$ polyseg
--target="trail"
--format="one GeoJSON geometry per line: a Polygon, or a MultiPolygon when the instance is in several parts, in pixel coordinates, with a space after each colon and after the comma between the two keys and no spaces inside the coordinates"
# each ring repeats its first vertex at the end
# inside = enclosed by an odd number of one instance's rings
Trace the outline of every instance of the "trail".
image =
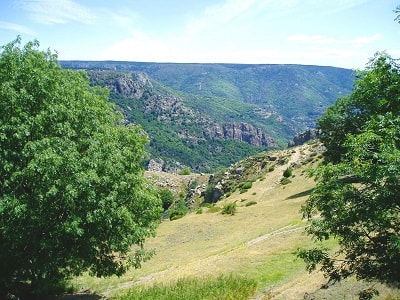
{"type": "Polygon", "coordinates": [[[251,240],[247,242],[247,246],[249,246],[249,247],[265,240],[272,237],[282,234],[290,233],[296,231],[301,230],[305,228],[305,226],[297,227],[299,226],[289,225],[284,227],[266,234],[255,239],[251,240]]]}

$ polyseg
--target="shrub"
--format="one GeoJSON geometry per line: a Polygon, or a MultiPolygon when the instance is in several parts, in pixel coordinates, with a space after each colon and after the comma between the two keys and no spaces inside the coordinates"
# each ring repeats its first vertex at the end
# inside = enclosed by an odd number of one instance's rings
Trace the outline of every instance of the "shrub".
{"type": "Polygon", "coordinates": [[[248,182],[244,182],[239,185],[239,188],[242,189],[250,189],[252,186],[252,182],[250,181],[246,181],[248,182]]]}
{"type": "Polygon", "coordinates": [[[255,201],[250,201],[245,204],[246,207],[251,206],[257,204],[257,202],[255,201]]]}
{"type": "Polygon", "coordinates": [[[184,200],[182,198],[175,203],[173,208],[171,208],[168,212],[168,216],[171,221],[174,220],[181,218],[186,215],[189,210],[185,204],[184,200]]]}
{"type": "Polygon", "coordinates": [[[240,193],[244,193],[245,192],[252,187],[252,182],[250,181],[245,181],[247,182],[243,182],[239,184],[239,189],[240,193]]]}
{"type": "Polygon", "coordinates": [[[168,209],[170,207],[174,200],[174,196],[172,192],[168,189],[166,188],[164,188],[158,191],[159,195],[162,202],[162,204],[164,211],[168,209]]]}
{"type": "Polygon", "coordinates": [[[232,203],[228,203],[224,204],[223,209],[222,207],[222,212],[220,213],[225,214],[234,215],[236,212],[237,207],[236,202],[230,202],[232,203]]]}
{"type": "Polygon", "coordinates": [[[281,179],[280,183],[283,185],[287,185],[287,184],[291,183],[291,180],[288,178],[285,177],[281,179]]]}
{"type": "Polygon", "coordinates": [[[205,191],[205,193],[204,198],[205,202],[209,202],[209,203],[213,202],[213,198],[214,190],[216,186],[216,184],[214,183],[212,183],[208,185],[205,191]]]}
{"type": "Polygon", "coordinates": [[[182,169],[179,173],[179,175],[190,175],[191,173],[191,171],[189,167],[186,167],[182,169]]]}
{"type": "Polygon", "coordinates": [[[198,179],[197,181],[196,179],[191,181],[190,180],[189,189],[196,189],[199,185],[198,179]]]}
{"type": "Polygon", "coordinates": [[[286,178],[288,178],[292,176],[292,170],[293,172],[292,168],[288,168],[283,172],[283,176],[286,178]]]}

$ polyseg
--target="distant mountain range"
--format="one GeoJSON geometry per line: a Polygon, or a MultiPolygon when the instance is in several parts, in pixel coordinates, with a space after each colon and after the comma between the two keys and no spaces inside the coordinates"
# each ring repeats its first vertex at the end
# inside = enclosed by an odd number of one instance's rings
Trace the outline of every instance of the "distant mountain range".
{"type": "Polygon", "coordinates": [[[339,97],[350,94],[355,77],[354,70],[332,67],[293,65],[198,64],[151,63],[103,61],[60,61],[64,68],[87,70],[92,85],[99,85],[110,89],[110,101],[114,101],[124,113],[128,122],[140,124],[149,136],[150,169],[176,172],[186,167],[198,172],[211,172],[221,167],[225,167],[243,158],[266,149],[285,147],[296,134],[315,127],[315,120],[339,97]]]}

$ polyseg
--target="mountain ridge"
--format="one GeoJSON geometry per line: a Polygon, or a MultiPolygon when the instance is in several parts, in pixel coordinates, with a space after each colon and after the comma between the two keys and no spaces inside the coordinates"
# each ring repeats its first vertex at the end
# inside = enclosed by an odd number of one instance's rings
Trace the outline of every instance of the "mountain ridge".
{"type": "Polygon", "coordinates": [[[140,124],[150,137],[150,157],[164,160],[164,169],[175,172],[187,166],[194,170],[209,172],[219,167],[225,167],[245,157],[267,149],[283,147],[297,134],[314,127],[316,119],[339,97],[350,93],[354,80],[354,72],[348,69],[329,67],[295,65],[207,64],[192,64],[84,61],[60,61],[61,65],[66,68],[86,70],[93,85],[99,85],[111,89],[110,100],[116,103],[123,112],[128,122],[140,124]]]}

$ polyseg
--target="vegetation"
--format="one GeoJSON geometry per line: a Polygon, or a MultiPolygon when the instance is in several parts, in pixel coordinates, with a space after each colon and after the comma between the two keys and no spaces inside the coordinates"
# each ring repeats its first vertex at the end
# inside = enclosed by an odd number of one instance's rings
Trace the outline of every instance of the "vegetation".
{"type": "MultiPolygon", "coordinates": [[[[311,222],[307,232],[317,240],[325,240],[334,236],[341,247],[336,256],[323,249],[316,248],[300,252],[300,256],[306,261],[308,270],[314,270],[317,264],[321,264],[324,272],[332,283],[351,276],[361,279],[376,281],[399,287],[400,269],[400,206],[399,202],[400,182],[400,84],[400,67],[394,59],[384,53],[377,53],[369,63],[365,72],[359,74],[351,95],[341,99],[319,120],[319,126],[322,132],[321,138],[327,148],[326,162],[316,170],[316,187],[302,209],[305,217],[311,222]]],[[[361,297],[365,300],[378,292],[372,288],[362,292],[361,297]]]]}
{"type": "Polygon", "coordinates": [[[183,198],[181,198],[175,203],[174,203],[173,207],[168,210],[168,216],[171,221],[179,219],[186,215],[189,211],[189,208],[187,207],[183,198]]]}
{"type": "MultiPolygon", "coordinates": [[[[183,281],[193,289],[190,282],[195,281],[200,284],[205,281],[213,281],[222,275],[225,279],[231,274],[256,283],[255,291],[247,299],[265,298],[296,299],[311,298],[328,300],[355,298],[358,291],[366,286],[351,279],[344,280],[334,288],[320,289],[325,280],[320,272],[309,274],[304,270],[304,262],[296,257],[296,248],[314,247],[316,243],[303,234],[304,223],[299,212],[301,206],[310,194],[315,184],[313,178],[299,175],[318,163],[304,165],[302,162],[315,151],[321,151],[321,147],[315,147],[311,144],[293,148],[297,153],[285,151],[271,151],[247,159],[228,169],[232,174],[231,181],[237,174],[238,166],[247,166],[243,171],[241,180],[247,181],[256,174],[265,179],[254,181],[245,198],[237,191],[222,201],[213,204],[203,203],[200,207],[204,213],[197,214],[196,209],[179,220],[162,222],[157,229],[157,236],[146,241],[146,249],[156,249],[157,254],[139,269],[131,269],[120,277],[103,278],[99,279],[83,275],[70,281],[78,291],[88,290],[99,297],[103,295],[115,299],[127,296],[132,292],[139,298],[153,297],[153,290],[161,290],[166,294],[161,297],[176,297],[174,292],[178,281],[183,281]],[[289,165],[293,166],[292,183],[284,188],[278,183],[283,171],[289,165]],[[232,217],[225,217],[221,213],[224,203],[237,202],[239,212],[232,217]],[[287,156],[287,165],[277,166],[274,172],[268,172],[269,165],[283,160],[287,156]],[[252,201],[258,202],[256,205],[245,207],[252,201]]],[[[170,174],[169,180],[176,180],[174,186],[180,186],[181,180],[185,179],[185,186],[196,178],[202,183],[203,176],[194,174],[187,178],[174,174],[170,174]]],[[[377,284],[381,294],[377,299],[397,299],[400,293],[377,284]]],[[[323,241],[322,246],[336,249],[337,243],[333,240],[323,241]]]]}
{"type": "Polygon", "coordinates": [[[63,66],[70,68],[87,69],[93,84],[109,87],[114,87],[117,78],[141,71],[146,73],[151,80],[151,86],[146,86],[146,90],[140,98],[128,96],[116,88],[112,88],[110,100],[116,103],[124,112],[128,121],[141,125],[150,138],[148,150],[152,157],[163,159],[166,165],[173,165],[176,161],[196,171],[212,173],[222,167],[226,167],[242,159],[266,149],[241,142],[208,136],[207,129],[209,120],[215,123],[243,122],[260,129],[274,139],[280,147],[285,147],[297,132],[315,126],[315,121],[338,96],[350,94],[355,75],[352,70],[329,67],[290,65],[165,64],[161,63],[115,62],[73,62],[63,61],[63,66]],[[194,114],[181,113],[173,107],[163,110],[160,105],[145,109],[146,101],[159,97],[178,98],[182,105],[190,110],[194,114]]]}
{"type": "Polygon", "coordinates": [[[223,205],[221,213],[224,214],[233,215],[235,214],[237,209],[237,205],[236,202],[231,202],[223,205]]]}
{"type": "Polygon", "coordinates": [[[292,182],[289,178],[285,177],[283,177],[280,181],[280,182],[282,185],[286,185],[292,182]]]}
{"type": "Polygon", "coordinates": [[[292,168],[288,168],[283,172],[283,176],[286,178],[288,178],[292,176],[293,169],[292,168]]]}
{"type": "Polygon", "coordinates": [[[179,173],[179,175],[190,175],[191,173],[190,168],[188,167],[186,167],[182,169],[179,173]]]}
{"type": "Polygon", "coordinates": [[[171,206],[174,201],[174,195],[171,190],[170,190],[167,188],[163,188],[158,191],[160,199],[161,199],[163,209],[166,210],[171,206]]]}
{"type": "Polygon", "coordinates": [[[254,205],[258,204],[257,203],[256,201],[250,201],[245,204],[246,207],[254,205]]]}
{"type": "Polygon", "coordinates": [[[221,300],[219,299],[245,300],[254,293],[256,286],[256,282],[247,278],[231,275],[227,276],[220,276],[216,278],[211,277],[207,278],[187,278],[178,280],[175,284],[163,285],[156,285],[148,288],[140,289],[132,289],[125,294],[114,298],[120,300],[151,300],[155,299],[164,300],[176,300],[180,299],[203,300],[221,300]]]}
{"type": "Polygon", "coordinates": [[[108,94],[106,89],[91,87],[83,73],[62,69],[58,64],[56,55],[49,51],[41,52],[37,41],[28,43],[22,48],[20,38],[1,48],[0,59],[0,243],[0,297],[4,297],[7,292],[18,295],[24,284],[32,294],[47,294],[64,287],[65,281],[72,276],[88,271],[95,276],[121,275],[131,267],[140,267],[142,261],[149,258],[150,253],[142,248],[145,238],[153,236],[160,217],[161,203],[149,183],[145,182],[141,165],[145,152],[146,136],[139,126],[123,125],[122,117],[108,101],[108,94]]]}
{"type": "Polygon", "coordinates": [[[244,193],[245,192],[252,187],[252,182],[250,181],[244,181],[246,182],[241,182],[239,185],[239,189],[241,193],[244,193]]]}

